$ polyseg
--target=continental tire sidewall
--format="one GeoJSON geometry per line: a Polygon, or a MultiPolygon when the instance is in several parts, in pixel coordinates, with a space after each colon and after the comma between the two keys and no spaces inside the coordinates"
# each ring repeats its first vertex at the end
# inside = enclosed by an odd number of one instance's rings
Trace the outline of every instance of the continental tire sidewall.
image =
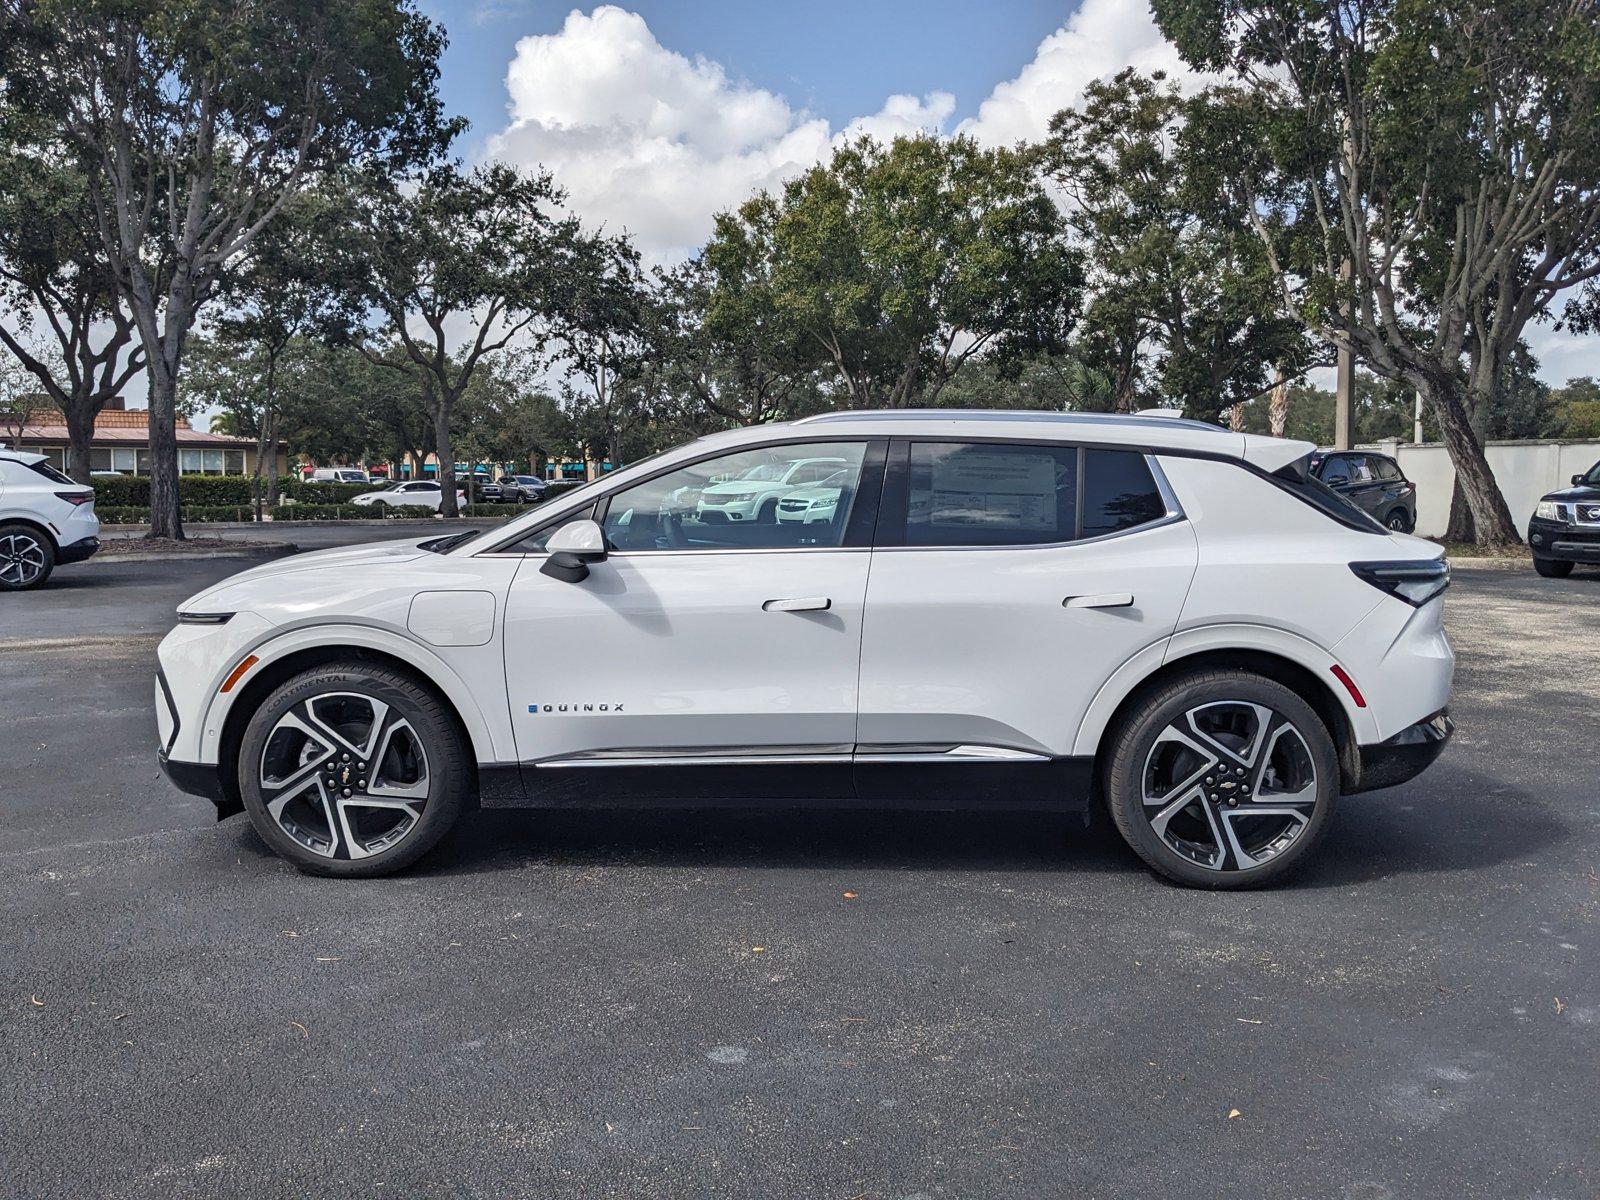
{"type": "Polygon", "coordinates": [[[1140,701],[1117,728],[1107,775],[1106,800],[1117,828],[1133,850],[1152,868],[1169,878],[1191,886],[1218,889],[1247,888],[1278,880],[1289,874],[1313,852],[1331,818],[1339,792],[1339,765],[1333,740],[1318,713],[1292,689],[1265,677],[1238,670],[1205,670],[1174,679],[1140,701]],[[1150,822],[1143,805],[1143,771],[1158,734],[1192,707],[1225,700],[1248,701],[1271,707],[1291,721],[1303,735],[1316,768],[1318,797],[1307,827],[1285,851],[1258,867],[1239,871],[1212,871],[1188,861],[1160,840],[1150,822]]]}
{"type": "Polygon", "coordinates": [[[402,672],[363,663],[343,663],[315,668],[290,679],[272,693],[251,717],[242,740],[236,771],[240,794],[254,829],[275,852],[307,873],[340,877],[382,876],[405,868],[427,853],[455,824],[470,794],[471,768],[463,740],[447,710],[432,692],[402,672]],[[371,697],[397,709],[411,724],[428,755],[430,791],[418,824],[399,844],[366,858],[352,860],[323,858],[295,842],[270,816],[260,794],[259,769],[267,739],[283,714],[297,703],[328,692],[351,692],[371,697]]]}

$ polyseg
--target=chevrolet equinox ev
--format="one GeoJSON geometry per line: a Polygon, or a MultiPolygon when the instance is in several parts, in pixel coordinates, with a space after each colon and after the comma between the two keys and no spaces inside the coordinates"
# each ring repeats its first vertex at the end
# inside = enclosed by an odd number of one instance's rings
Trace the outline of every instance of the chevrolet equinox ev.
{"type": "Polygon", "coordinates": [[[244,811],[273,850],[309,873],[373,877],[412,864],[473,804],[616,806],[719,802],[1088,811],[1103,802],[1129,846],[1155,871],[1188,885],[1229,889],[1277,879],[1307,857],[1328,825],[1338,796],[1406,782],[1438,757],[1452,729],[1446,712],[1454,660],[1441,620],[1449,569],[1439,546],[1383,527],[1310,475],[1311,444],[1231,432],[1163,413],[1130,416],[911,410],[836,413],[713,435],[604,476],[492,529],[299,555],[243,572],[185,601],[158,654],[159,760],[179,788],[212,799],[222,817],[244,811]],[[727,481],[786,479],[814,501],[819,463],[836,494],[828,520],[780,521],[783,493],[736,522],[704,501],[727,481]]]}

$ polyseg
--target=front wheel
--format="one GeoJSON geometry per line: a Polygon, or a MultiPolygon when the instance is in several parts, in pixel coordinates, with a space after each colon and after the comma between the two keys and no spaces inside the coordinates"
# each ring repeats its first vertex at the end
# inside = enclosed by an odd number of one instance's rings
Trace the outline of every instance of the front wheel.
{"type": "Polygon", "coordinates": [[[54,548],[49,539],[29,526],[20,524],[0,525],[0,590],[24,590],[41,586],[49,579],[55,564],[54,548]]]}
{"type": "Polygon", "coordinates": [[[1284,877],[1309,854],[1325,828],[1338,793],[1338,766],[1334,743],[1320,717],[1297,693],[1275,681],[1243,670],[1201,670],[1177,678],[1141,700],[1115,727],[1106,779],[1108,804],[1120,834],[1152,869],[1185,885],[1226,890],[1256,886],[1284,877]]]}
{"type": "Polygon", "coordinates": [[[1534,564],[1536,571],[1540,576],[1550,578],[1567,578],[1572,572],[1575,563],[1569,560],[1549,559],[1535,557],[1534,564]]]}
{"type": "Polygon", "coordinates": [[[429,691],[402,672],[354,661],[314,668],[292,678],[272,693],[250,719],[242,741],[236,772],[240,791],[254,828],[273,850],[309,874],[351,877],[381,876],[410,865],[435,845],[457,820],[470,791],[471,771],[463,740],[444,705],[429,691]]]}

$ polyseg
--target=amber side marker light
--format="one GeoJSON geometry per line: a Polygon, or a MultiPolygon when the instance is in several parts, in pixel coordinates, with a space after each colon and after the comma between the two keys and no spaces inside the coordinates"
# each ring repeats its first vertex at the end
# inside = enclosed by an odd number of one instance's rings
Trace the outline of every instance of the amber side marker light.
{"type": "Polygon", "coordinates": [[[220,689],[220,693],[227,694],[236,684],[259,660],[256,655],[249,655],[236,666],[226,679],[220,689]]]}

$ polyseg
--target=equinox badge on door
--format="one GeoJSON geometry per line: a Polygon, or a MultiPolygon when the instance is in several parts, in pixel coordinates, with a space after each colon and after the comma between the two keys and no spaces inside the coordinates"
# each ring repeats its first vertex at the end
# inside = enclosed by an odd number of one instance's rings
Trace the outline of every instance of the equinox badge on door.
{"type": "Polygon", "coordinates": [[[610,704],[576,703],[563,703],[559,704],[528,704],[528,712],[532,714],[557,712],[558,713],[619,713],[623,711],[623,705],[619,703],[610,704]]]}

